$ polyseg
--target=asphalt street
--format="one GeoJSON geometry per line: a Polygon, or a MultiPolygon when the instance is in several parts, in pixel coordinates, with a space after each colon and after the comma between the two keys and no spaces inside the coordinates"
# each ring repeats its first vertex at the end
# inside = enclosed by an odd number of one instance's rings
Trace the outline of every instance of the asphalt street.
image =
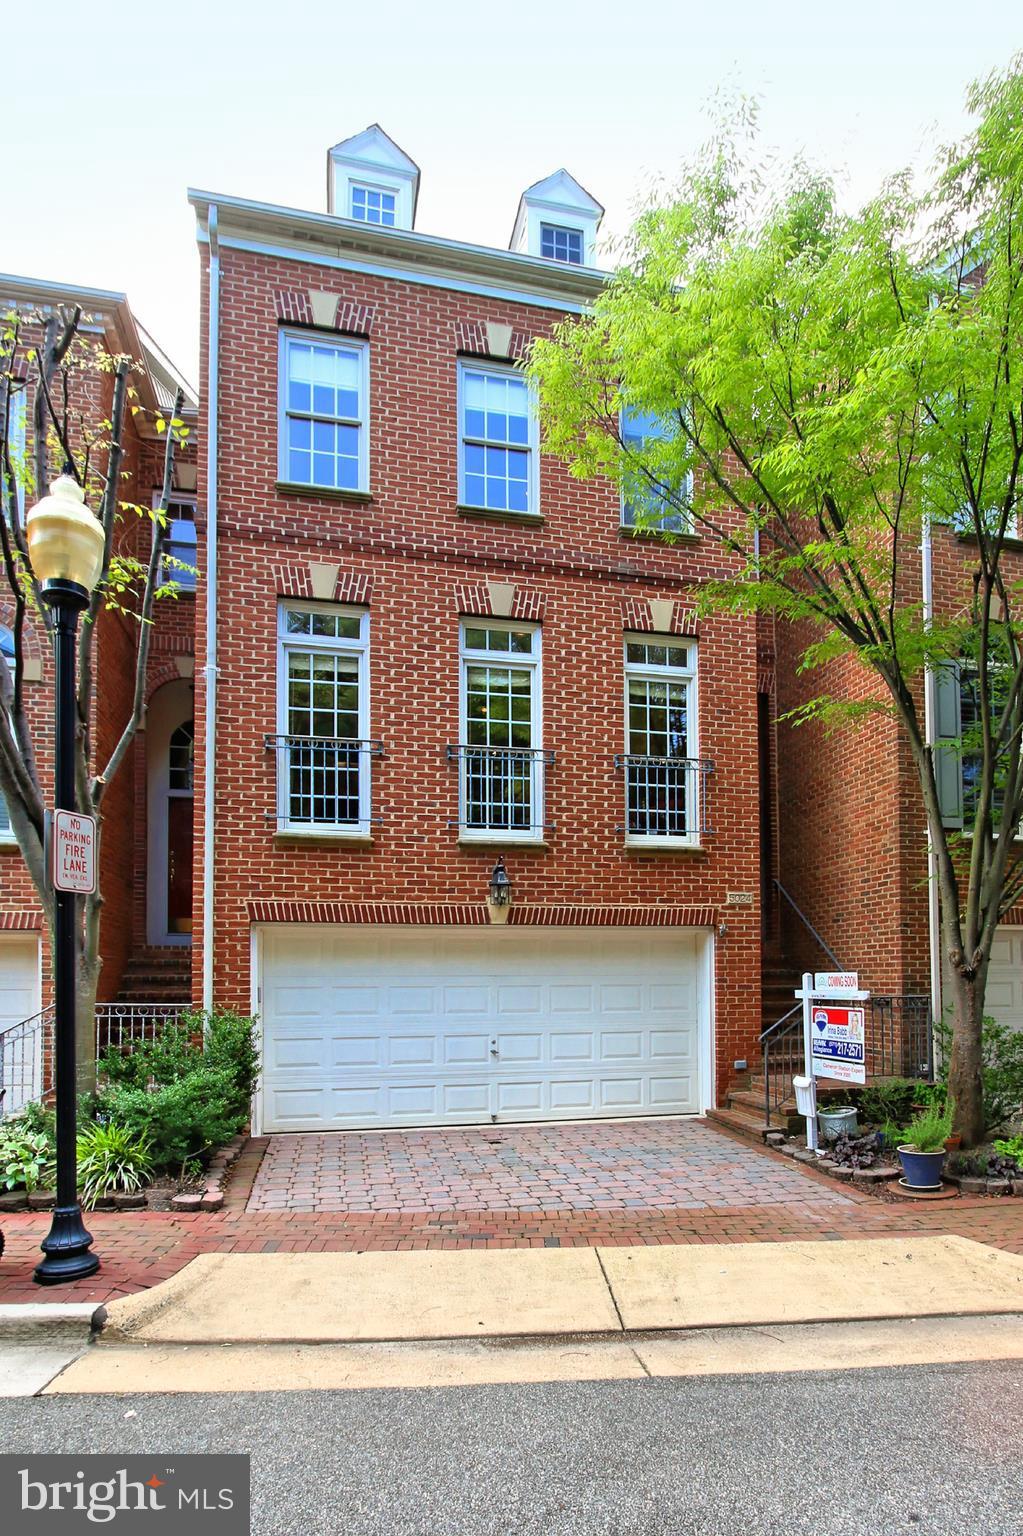
{"type": "Polygon", "coordinates": [[[5,1451],[248,1452],[252,1457],[253,1535],[414,1533],[418,1536],[494,1536],[505,1532],[690,1536],[953,1536],[1021,1536],[1023,1527],[1023,1388],[1018,1363],[999,1363],[814,1373],[384,1391],[45,1397],[0,1401],[0,1441],[5,1451]]]}

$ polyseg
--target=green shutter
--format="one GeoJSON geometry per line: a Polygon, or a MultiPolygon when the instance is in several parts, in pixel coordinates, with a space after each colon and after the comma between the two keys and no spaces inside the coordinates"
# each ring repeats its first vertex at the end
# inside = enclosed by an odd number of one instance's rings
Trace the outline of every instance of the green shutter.
{"type": "Polygon", "coordinates": [[[957,662],[939,664],[934,671],[935,691],[934,745],[935,772],[943,823],[948,828],[962,828],[964,823],[961,745],[960,670],[957,662]]]}

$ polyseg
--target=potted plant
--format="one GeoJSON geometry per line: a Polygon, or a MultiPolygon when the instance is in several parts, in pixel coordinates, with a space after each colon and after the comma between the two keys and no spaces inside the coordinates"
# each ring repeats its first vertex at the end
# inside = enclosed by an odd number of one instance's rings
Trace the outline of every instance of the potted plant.
{"type": "Polygon", "coordinates": [[[907,1127],[905,1132],[906,1142],[897,1148],[903,1171],[903,1183],[911,1189],[932,1190],[940,1188],[943,1167],[947,1153],[945,1144],[951,1132],[952,1109],[950,1104],[943,1108],[933,1105],[922,1111],[907,1127]]]}
{"type": "Polygon", "coordinates": [[[834,1103],[818,1108],[818,1120],[821,1133],[826,1141],[833,1142],[841,1135],[853,1140],[858,1134],[857,1108],[853,1103],[834,1103]]]}

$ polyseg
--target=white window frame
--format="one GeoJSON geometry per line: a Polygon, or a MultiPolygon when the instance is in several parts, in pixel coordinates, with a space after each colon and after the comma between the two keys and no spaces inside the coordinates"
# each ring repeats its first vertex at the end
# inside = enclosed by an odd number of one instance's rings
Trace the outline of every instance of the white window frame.
{"type": "Polygon", "coordinates": [[[541,219],[539,226],[540,255],[546,260],[550,260],[569,267],[584,267],[586,255],[586,233],[580,226],[556,222],[550,219],[541,219]],[[543,251],[544,234],[548,230],[555,234],[561,233],[576,236],[579,242],[580,260],[576,262],[563,258],[545,255],[543,251]]]}
{"type": "MultiPolygon", "coordinates": [[[[368,342],[345,336],[283,326],[279,330],[278,353],[278,478],[283,484],[302,488],[312,495],[339,496],[368,494],[370,473],[370,363],[368,342]],[[358,483],[355,488],[317,485],[312,482],[292,480],[289,470],[286,423],[290,413],[287,408],[288,354],[289,341],[319,346],[330,346],[356,353],[359,359],[359,419],[328,418],[346,425],[356,425],[359,429],[358,483]]],[[[311,412],[308,419],[315,420],[311,412]]]]}
{"type": "MultiPolygon", "coordinates": [[[[291,734],[288,727],[288,655],[294,651],[305,653],[316,652],[353,657],[358,661],[359,706],[358,711],[359,741],[368,742],[370,729],[369,660],[370,635],[368,610],[338,604],[282,599],[278,604],[277,627],[277,733],[284,738],[291,734]],[[287,632],[288,612],[326,613],[359,619],[360,623],[359,637],[343,639],[287,632]]],[[[287,748],[282,748],[276,755],[276,788],[277,828],[289,835],[338,839],[365,838],[370,834],[372,797],[371,772],[371,754],[368,749],[361,752],[359,762],[359,816],[357,822],[338,823],[291,821],[287,748]]]]}
{"type": "MultiPolygon", "coordinates": [[[[27,448],[27,385],[22,381],[11,380],[9,387],[10,391],[8,399],[8,421],[9,439],[12,461],[18,469],[24,467],[27,448]],[[20,383],[18,389],[13,386],[20,383]]],[[[20,515],[23,519],[25,512],[25,487],[23,481],[16,476],[14,488],[20,515]]]]}
{"type": "MultiPolygon", "coordinates": [[[[958,731],[960,743],[957,755],[957,769],[959,781],[962,810],[962,828],[967,839],[973,837],[976,823],[966,817],[966,778],[965,774],[967,758],[976,754],[967,752],[962,745],[963,728],[962,723],[962,694],[964,678],[970,675],[979,676],[979,670],[969,660],[961,659],[955,666],[958,714],[958,731]]],[[[1023,819],[1021,819],[1013,836],[1014,842],[1023,842],[1023,819]]],[[[997,670],[997,664],[989,668],[989,673],[997,670]]],[[[995,837],[999,834],[996,826],[993,830],[995,837]]]]}
{"type": "Polygon", "coordinates": [[[534,754],[531,766],[531,825],[528,829],[480,828],[467,826],[466,762],[464,750],[459,751],[458,827],[460,841],[487,843],[542,844],[545,839],[545,767],[543,751],[542,684],[542,633],[540,625],[492,618],[464,617],[459,622],[459,742],[462,750],[468,745],[468,670],[470,666],[484,665],[529,670],[531,675],[530,708],[530,749],[534,754]],[[531,635],[532,643],[530,654],[471,649],[466,642],[466,633],[470,628],[531,635]]]}
{"type": "MultiPolygon", "coordinates": [[[[664,532],[680,536],[693,535],[693,519],[683,511],[675,510],[667,505],[658,523],[646,519],[641,523],[627,520],[626,512],[630,504],[623,486],[620,498],[620,526],[625,529],[642,534],[664,532]],[[668,519],[680,519],[680,526],[676,528],[664,527],[668,519]]],[[[688,470],[683,485],[683,493],[689,500],[692,496],[694,479],[692,470],[688,470]]],[[[624,410],[619,413],[619,431],[624,439],[626,414],[624,410]]],[[[665,441],[670,434],[666,432],[663,436],[665,441]]],[[[649,494],[653,497],[655,493],[651,490],[649,494]]]]}
{"type": "Polygon", "coordinates": [[[352,221],[373,229],[394,229],[399,227],[401,188],[384,183],[356,177],[350,177],[348,183],[347,215],[352,221]],[[361,218],[354,213],[354,195],[356,191],[370,192],[391,197],[394,201],[394,221],[391,225],[361,218]]]}
{"type": "MultiPolygon", "coordinates": [[[[687,687],[687,760],[699,759],[698,678],[698,648],[695,638],[687,636],[667,636],[648,633],[626,633],[624,637],[622,652],[624,667],[623,697],[625,757],[630,756],[630,680],[685,682],[687,687]],[[684,668],[673,665],[631,661],[628,656],[629,644],[659,645],[685,647],[689,664],[684,668]]],[[[625,816],[625,842],[628,847],[673,848],[697,848],[701,846],[702,806],[703,787],[699,768],[688,769],[687,808],[690,831],[683,837],[658,834],[635,834],[628,831],[629,810],[628,767],[626,763],[623,797],[625,816]]]]}
{"type": "MultiPolygon", "coordinates": [[[[192,514],[191,522],[194,528],[197,514],[197,494],[189,492],[179,492],[172,489],[169,499],[164,555],[168,553],[166,545],[170,542],[171,526],[172,521],[184,521],[170,517],[170,509],[175,506],[190,507],[192,514]]],[[[174,582],[179,583],[180,593],[194,596],[198,581],[198,568],[194,568],[194,575],[189,579],[183,580],[181,573],[165,567],[162,561],[158,579],[159,587],[174,582]]],[[[162,489],[154,489],[152,493],[152,506],[155,511],[160,508],[162,500],[162,489]]]]}
{"type": "Polygon", "coordinates": [[[467,358],[458,360],[457,390],[458,501],[460,506],[487,515],[526,520],[540,516],[539,493],[539,424],[535,391],[518,367],[467,358]],[[529,410],[527,443],[523,445],[511,445],[515,450],[529,452],[529,471],[527,477],[527,509],[523,511],[491,508],[467,501],[465,447],[468,442],[474,443],[485,440],[466,437],[464,430],[464,384],[467,373],[485,374],[500,377],[513,376],[526,384],[529,410]]]}

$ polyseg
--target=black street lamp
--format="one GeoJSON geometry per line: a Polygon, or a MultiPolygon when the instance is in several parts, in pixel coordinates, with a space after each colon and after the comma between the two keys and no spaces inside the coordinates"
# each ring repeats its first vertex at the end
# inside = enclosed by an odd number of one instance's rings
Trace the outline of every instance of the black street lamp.
{"type": "MultiPolygon", "coordinates": [[[[84,505],[84,491],[67,475],[52,482],[50,493],[31,510],[25,526],[30,561],[45,603],[53,609],[55,666],[55,811],[75,812],[76,640],[79,613],[87,607],[102,570],[104,547],[103,527],[84,505]]],[[[91,1252],[92,1236],[85,1228],[77,1193],[76,1128],[76,896],[72,890],[55,888],[54,977],[56,1128],[56,1200],[49,1233],[41,1245],[44,1255],[33,1274],[39,1284],[67,1283],[88,1276],[99,1268],[99,1256],[91,1252]]]]}

